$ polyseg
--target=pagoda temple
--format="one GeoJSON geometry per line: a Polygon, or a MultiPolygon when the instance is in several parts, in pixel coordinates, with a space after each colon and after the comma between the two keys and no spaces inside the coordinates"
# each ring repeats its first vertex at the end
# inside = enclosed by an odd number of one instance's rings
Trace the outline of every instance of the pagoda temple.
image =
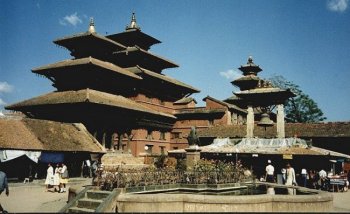
{"type": "Polygon", "coordinates": [[[107,150],[125,152],[137,156],[141,153],[162,153],[170,149],[170,133],[176,120],[174,103],[194,93],[200,92],[196,88],[163,74],[164,69],[179,67],[173,62],[148,51],[152,45],[160,43],[160,41],[142,32],[133,12],[131,21],[124,32],[104,36],[97,33],[93,19],[90,20],[89,29],[85,32],[65,37],[52,41],[57,45],[67,49],[73,58],[34,68],[32,72],[43,76],[50,80],[56,91],[6,106],[6,109],[23,112],[27,117],[32,118],[73,123],[78,122],[83,123],[94,136],[107,150]]]}
{"type": "Polygon", "coordinates": [[[272,126],[273,122],[270,118],[273,108],[277,107],[277,138],[285,138],[284,127],[284,109],[283,104],[288,99],[296,95],[288,89],[286,90],[274,87],[267,81],[259,78],[257,74],[263,70],[253,62],[253,58],[250,56],[246,65],[242,65],[239,69],[243,72],[243,76],[231,82],[235,86],[240,88],[240,92],[235,92],[233,96],[223,101],[239,106],[244,109],[247,109],[247,137],[250,138],[254,137],[253,132],[255,120],[254,117],[257,113],[260,117],[260,122],[257,124],[265,127],[272,126]]]}

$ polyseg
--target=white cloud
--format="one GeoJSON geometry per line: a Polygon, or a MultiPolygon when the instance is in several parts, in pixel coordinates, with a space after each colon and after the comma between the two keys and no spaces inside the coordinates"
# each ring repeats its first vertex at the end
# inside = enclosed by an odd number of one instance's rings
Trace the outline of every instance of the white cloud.
{"type": "Polygon", "coordinates": [[[220,72],[220,75],[226,78],[227,79],[233,80],[238,78],[242,76],[241,72],[240,72],[237,70],[229,69],[231,70],[229,70],[225,72],[220,72]]]}
{"type": "Polygon", "coordinates": [[[65,16],[64,18],[59,20],[59,23],[62,25],[66,26],[68,24],[75,26],[78,24],[81,24],[82,22],[81,18],[79,18],[78,14],[77,16],[77,12],[74,13],[70,15],[65,16]]]}
{"type": "Polygon", "coordinates": [[[343,12],[347,9],[349,1],[350,0],[328,0],[327,5],[327,6],[330,11],[337,12],[343,12]]]}
{"type": "Polygon", "coordinates": [[[13,91],[13,86],[9,84],[6,82],[0,82],[0,93],[8,93],[13,91]]]}

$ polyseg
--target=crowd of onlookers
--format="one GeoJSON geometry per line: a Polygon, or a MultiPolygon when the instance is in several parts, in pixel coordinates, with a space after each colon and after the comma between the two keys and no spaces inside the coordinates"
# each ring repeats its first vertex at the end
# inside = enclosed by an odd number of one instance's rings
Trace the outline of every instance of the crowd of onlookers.
{"type": "Polygon", "coordinates": [[[335,174],[331,172],[327,172],[323,169],[318,171],[313,169],[309,170],[302,168],[298,174],[295,171],[293,167],[289,164],[286,165],[286,168],[282,168],[280,173],[282,177],[281,181],[277,181],[275,174],[275,170],[270,160],[268,160],[268,164],[265,169],[266,174],[259,179],[263,181],[275,183],[276,181],[282,184],[289,185],[296,185],[315,189],[328,190],[334,190],[335,186],[339,191],[347,191],[349,187],[350,175],[350,171],[343,171],[339,174],[335,174]]]}

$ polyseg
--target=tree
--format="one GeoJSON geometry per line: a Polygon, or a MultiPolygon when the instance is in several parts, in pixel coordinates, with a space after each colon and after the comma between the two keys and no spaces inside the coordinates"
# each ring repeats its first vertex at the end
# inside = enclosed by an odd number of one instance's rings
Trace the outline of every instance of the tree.
{"type": "Polygon", "coordinates": [[[296,96],[287,100],[285,104],[286,119],[291,122],[298,123],[298,122],[303,123],[307,123],[318,122],[323,121],[327,119],[324,115],[321,109],[318,108],[317,103],[301,90],[299,86],[290,81],[288,81],[282,76],[274,76],[268,79],[270,80],[273,86],[278,87],[282,89],[290,89],[296,96]]]}

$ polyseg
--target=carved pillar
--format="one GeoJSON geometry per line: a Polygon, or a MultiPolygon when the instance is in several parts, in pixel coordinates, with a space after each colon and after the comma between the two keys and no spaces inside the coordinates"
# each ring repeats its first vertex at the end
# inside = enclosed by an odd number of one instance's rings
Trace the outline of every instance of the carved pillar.
{"type": "Polygon", "coordinates": [[[253,108],[252,106],[248,106],[247,113],[248,111],[247,118],[247,136],[245,137],[249,138],[253,138],[254,136],[253,132],[254,130],[254,113],[253,108]]]}
{"type": "Polygon", "coordinates": [[[107,135],[107,145],[108,149],[111,149],[109,150],[114,151],[114,134],[112,130],[108,130],[107,135]]]}
{"type": "Polygon", "coordinates": [[[284,110],[284,106],[283,104],[279,104],[278,106],[277,104],[277,122],[276,120],[277,126],[277,138],[285,138],[285,122],[284,117],[285,119],[284,110]]]}
{"type": "Polygon", "coordinates": [[[118,144],[117,149],[118,151],[122,151],[122,147],[123,135],[120,131],[118,134],[118,144]]]}
{"type": "Polygon", "coordinates": [[[106,146],[106,135],[107,135],[105,130],[102,130],[102,137],[101,142],[103,147],[107,149],[106,146]]]}

